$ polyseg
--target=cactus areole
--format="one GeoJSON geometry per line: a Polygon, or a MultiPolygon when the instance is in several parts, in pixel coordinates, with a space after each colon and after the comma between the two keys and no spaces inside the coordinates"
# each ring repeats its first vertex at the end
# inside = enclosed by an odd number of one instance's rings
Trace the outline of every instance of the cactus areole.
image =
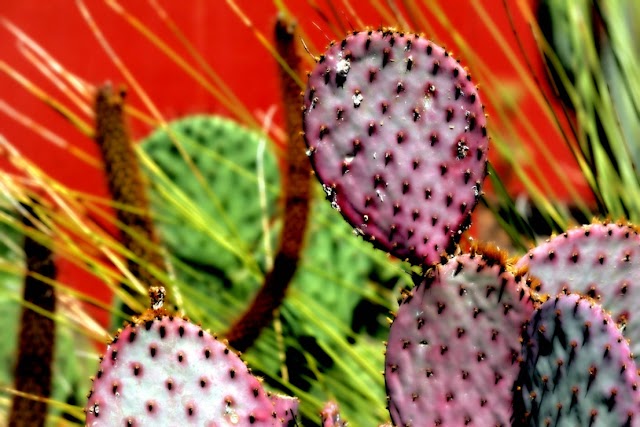
{"type": "Polygon", "coordinates": [[[476,89],[467,71],[441,47],[420,36],[389,31],[354,32],[341,42],[330,46],[309,75],[303,106],[304,132],[310,160],[331,202],[360,235],[382,249],[417,264],[434,264],[443,252],[451,252],[469,222],[469,215],[478,200],[485,175],[488,145],[485,114],[476,89]]]}

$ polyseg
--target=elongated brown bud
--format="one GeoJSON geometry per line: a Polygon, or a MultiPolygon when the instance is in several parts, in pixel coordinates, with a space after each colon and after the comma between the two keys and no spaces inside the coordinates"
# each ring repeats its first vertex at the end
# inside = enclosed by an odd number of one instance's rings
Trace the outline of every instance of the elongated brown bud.
{"type": "Polygon", "coordinates": [[[141,261],[128,259],[128,268],[141,283],[149,288],[163,285],[145,266],[151,265],[163,270],[165,263],[157,245],[158,241],[149,211],[149,204],[141,172],[125,121],[124,112],[124,90],[116,93],[108,83],[98,90],[95,107],[96,111],[96,141],[100,148],[104,163],[109,187],[113,200],[117,203],[116,210],[117,218],[127,229],[121,231],[123,245],[141,261]]]}
{"type": "MultiPolygon", "coordinates": [[[[283,300],[288,286],[295,273],[303,245],[309,210],[311,175],[311,168],[305,153],[302,131],[302,120],[300,106],[300,88],[297,83],[287,71],[280,67],[281,87],[286,116],[288,139],[286,154],[287,168],[285,178],[285,201],[283,230],[279,249],[275,257],[273,268],[265,278],[264,284],[247,311],[232,327],[227,335],[230,345],[241,352],[251,346],[260,333],[261,329],[271,322],[274,310],[279,307],[283,300]]],[[[278,19],[275,30],[276,48],[293,72],[300,76],[302,62],[295,45],[294,26],[282,19],[278,19]]]]}
{"type": "MultiPolygon", "coordinates": [[[[22,310],[17,363],[15,370],[15,389],[20,392],[39,397],[49,398],[51,393],[52,367],[54,350],[56,325],[52,319],[24,306],[22,310]]],[[[56,304],[55,288],[41,280],[39,276],[53,280],[56,276],[56,270],[51,249],[26,235],[24,242],[24,251],[26,259],[26,273],[23,294],[23,298],[26,304],[30,304],[47,312],[54,313],[56,304]]],[[[48,404],[24,397],[14,396],[8,426],[15,427],[36,427],[45,425],[48,404]]],[[[27,227],[34,227],[31,219],[25,216],[22,223],[27,227]]],[[[25,205],[24,208],[33,216],[33,209],[25,205]]]]}

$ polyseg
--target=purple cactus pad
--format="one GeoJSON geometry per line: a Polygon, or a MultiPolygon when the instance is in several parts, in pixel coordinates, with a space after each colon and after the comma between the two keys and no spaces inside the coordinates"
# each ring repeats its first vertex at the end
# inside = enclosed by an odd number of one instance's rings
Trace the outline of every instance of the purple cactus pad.
{"type": "Polygon", "coordinates": [[[224,344],[199,327],[181,318],[165,316],[137,324],[126,326],[108,347],[94,381],[85,411],[87,416],[86,425],[94,427],[105,426],[131,427],[156,426],[284,426],[291,418],[291,409],[296,410],[297,402],[268,396],[259,380],[253,376],[243,361],[224,344]]]}
{"type": "Polygon", "coordinates": [[[398,257],[419,264],[435,264],[443,252],[451,252],[469,223],[469,216],[479,197],[486,170],[488,143],[485,114],[476,89],[467,71],[442,48],[421,36],[390,31],[355,32],[339,43],[333,44],[321,58],[309,76],[304,98],[304,132],[311,162],[330,200],[357,232],[380,248],[398,257]]]}
{"type": "Polygon", "coordinates": [[[403,300],[391,328],[386,354],[385,375],[391,419],[396,426],[508,426],[512,413],[512,387],[518,372],[517,360],[520,352],[520,336],[534,308],[527,288],[507,270],[500,257],[473,254],[454,257],[443,265],[437,265],[428,274],[426,280],[421,283],[403,300]]]}
{"type": "Polygon", "coordinates": [[[640,379],[628,345],[611,317],[593,300],[573,294],[562,294],[547,301],[536,310],[523,338],[521,370],[514,388],[515,426],[640,426],[640,379]]]}
{"type": "Polygon", "coordinates": [[[634,227],[622,224],[599,224],[595,223],[570,230],[563,234],[555,236],[532,250],[517,263],[517,267],[527,267],[530,276],[539,279],[539,292],[555,296],[560,293],[576,293],[589,296],[602,305],[623,330],[623,334],[631,341],[631,348],[636,357],[640,355],[640,236],[634,227]]]}

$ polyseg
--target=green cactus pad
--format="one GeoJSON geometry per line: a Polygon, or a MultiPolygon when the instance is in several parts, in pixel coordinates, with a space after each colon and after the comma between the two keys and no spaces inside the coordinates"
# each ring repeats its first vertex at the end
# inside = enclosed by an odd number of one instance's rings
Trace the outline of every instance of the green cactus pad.
{"type": "Polygon", "coordinates": [[[241,248],[259,259],[263,253],[263,234],[262,219],[265,214],[268,222],[272,222],[277,213],[277,199],[279,195],[279,171],[277,161],[271,150],[267,148],[263,151],[264,181],[266,192],[266,213],[261,209],[257,165],[258,148],[262,136],[258,133],[245,128],[230,120],[215,116],[190,116],[173,122],[168,126],[176,141],[165,130],[158,130],[142,141],[141,147],[175,186],[176,190],[168,189],[165,180],[147,168],[146,173],[151,183],[151,202],[161,236],[170,253],[190,264],[216,270],[228,280],[243,264],[226,244],[241,248]],[[199,181],[194,171],[180,153],[175,141],[180,143],[203,178],[204,184],[199,181]],[[183,194],[189,205],[185,206],[180,200],[183,194]]]}

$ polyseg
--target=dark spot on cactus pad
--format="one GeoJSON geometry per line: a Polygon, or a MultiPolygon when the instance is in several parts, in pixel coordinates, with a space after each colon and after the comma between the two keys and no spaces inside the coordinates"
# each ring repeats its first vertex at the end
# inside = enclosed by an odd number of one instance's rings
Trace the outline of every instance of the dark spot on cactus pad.
{"type": "Polygon", "coordinates": [[[414,62],[412,58],[410,56],[407,60],[407,71],[411,71],[414,62]]]}
{"type": "Polygon", "coordinates": [[[389,48],[384,48],[383,51],[383,56],[382,67],[384,68],[389,62],[391,53],[391,49],[389,48]]]}
{"type": "Polygon", "coordinates": [[[446,110],[446,121],[449,122],[453,119],[454,115],[454,110],[451,108],[450,108],[446,110]]]}
{"type": "Polygon", "coordinates": [[[440,62],[436,60],[436,61],[433,62],[432,74],[435,76],[438,72],[440,67],[440,62]]]}
{"type": "Polygon", "coordinates": [[[469,131],[473,131],[475,129],[476,123],[476,119],[475,114],[469,114],[468,117],[468,129],[469,131]]]}
{"type": "Polygon", "coordinates": [[[323,125],[320,127],[319,134],[319,139],[321,140],[329,133],[329,129],[327,126],[323,125]]]}

